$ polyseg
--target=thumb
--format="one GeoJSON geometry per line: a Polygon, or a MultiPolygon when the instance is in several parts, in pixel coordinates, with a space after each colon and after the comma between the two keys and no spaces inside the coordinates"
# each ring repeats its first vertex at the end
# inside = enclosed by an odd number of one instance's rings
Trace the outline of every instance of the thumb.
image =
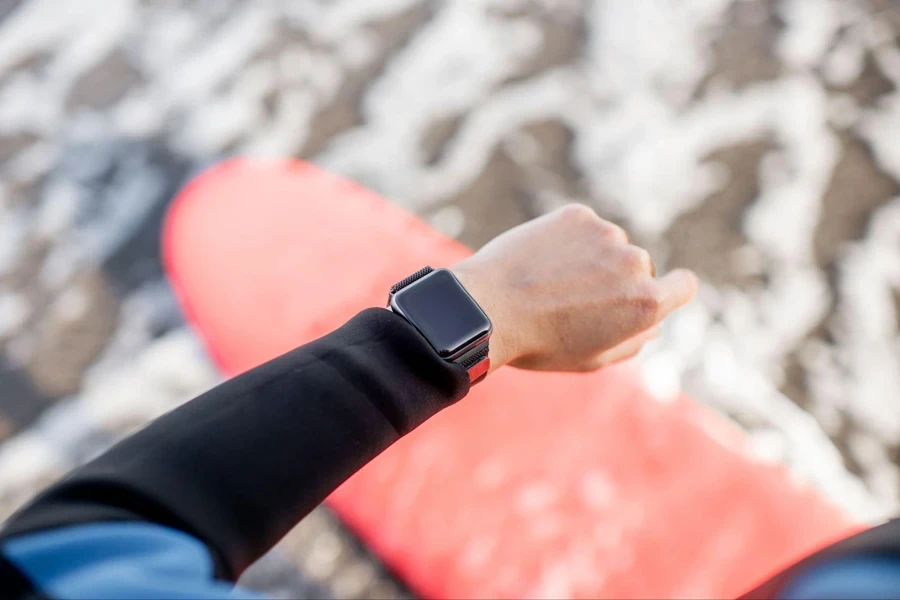
{"type": "Polygon", "coordinates": [[[660,300],[657,320],[661,321],[673,312],[693,300],[699,289],[699,278],[692,271],[685,269],[676,269],[656,281],[660,292],[660,300]]]}

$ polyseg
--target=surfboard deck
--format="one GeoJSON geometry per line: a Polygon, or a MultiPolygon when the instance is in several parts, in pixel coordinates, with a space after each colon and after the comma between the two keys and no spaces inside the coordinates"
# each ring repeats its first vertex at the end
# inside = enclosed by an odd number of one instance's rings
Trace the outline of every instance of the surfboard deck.
{"type": "MultiPolygon", "coordinates": [[[[344,521],[415,592],[427,598],[615,597],[620,598],[735,597],[802,555],[857,530],[858,526],[813,490],[795,482],[784,468],[754,461],[741,431],[685,396],[662,402],[648,391],[633,366],[626,364],[589,375],[528,373],[510,368],[498,370],[459,404],[443,412],[371,462],[326,501],[344,521]]],[[[389,286],[425,265],[450,267],[471,252],[368,190],[303,162],[234,160],[207,170],[183,190],[170,211],[164,236],[164,264],[187,317],[224,373],[234,375],[335,329],[364,307],[383,306],[389,286]]]]}

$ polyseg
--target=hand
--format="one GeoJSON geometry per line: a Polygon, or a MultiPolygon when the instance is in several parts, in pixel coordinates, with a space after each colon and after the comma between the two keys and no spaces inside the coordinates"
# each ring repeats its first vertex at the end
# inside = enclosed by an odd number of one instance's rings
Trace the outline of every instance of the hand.
{"type": "Polygon", "coordinates": [[[671,313],[695,298],[699,283],[697,277],[688,270],[677,270],[655,280],[653,263],[646,251],[630,244],[626,233],[619,227],[603,220],[587,206],[572,204],[506,232],[454,268],[455,274],[492,320],[494,327],[490,353],[493,370],[505,364],[529,370],[592,371],[635,356],[647,341],[657,336],[659,323],[671,313]]]}

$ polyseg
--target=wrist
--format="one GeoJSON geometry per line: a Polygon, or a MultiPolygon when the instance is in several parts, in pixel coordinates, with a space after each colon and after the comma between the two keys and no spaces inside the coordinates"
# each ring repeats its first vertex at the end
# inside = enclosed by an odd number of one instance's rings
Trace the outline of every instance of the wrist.
{"type": "Polygon", "coordinates": [[[489,354],[491,362],[491,372],[502,366],[515,360],[515,346],[512,339],[516,332],[509,326],[512,322],[510,306],[496,280],[490,276],[484,269],[472,263],[470,258],[451,269],[466,290],[479,305],[491,321],[493,328],[490,344],[489,354]]]}

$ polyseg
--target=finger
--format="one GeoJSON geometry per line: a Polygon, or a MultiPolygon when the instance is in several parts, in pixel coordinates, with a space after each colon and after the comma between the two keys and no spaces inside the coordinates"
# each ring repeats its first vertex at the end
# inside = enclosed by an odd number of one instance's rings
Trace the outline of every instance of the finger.
{"type": "Polygon", "coordinates": [[[658,326],[654,326],[628,340],[624,343],[629,343],[634,342],[642,345],[659,337],[662,329],[658,326]]]}
{"type": "Polygon", "coordinates": [[[601,354],[596,361],[596,368],[600,368],[615,363],[632,358],[640,352],[644,345],[656,338],[660,335],[660,328],[655,326],[631,338],[609,350],[601,354]]]}
{"type": "Polygon", "coordinates": [[[657,283],[660,295],[657,320],[661,321],[674,311],[690,302],[696,295],[699,289],[699,279],[692,271],[685,269],[677,269],[658,279],[657,283]]]}

